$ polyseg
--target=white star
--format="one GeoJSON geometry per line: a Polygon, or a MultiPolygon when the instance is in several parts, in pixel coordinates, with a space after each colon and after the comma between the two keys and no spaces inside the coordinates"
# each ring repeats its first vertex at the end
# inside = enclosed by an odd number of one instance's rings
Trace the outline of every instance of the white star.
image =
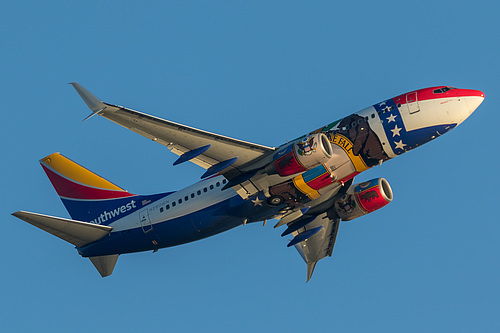
{"type": "Polygon", "coordinates": [[[399,142],[395,142],[393,143],[397,146],[394,148],[399,149],[405,150],[404,149],[404,147],[407,145],[403,143],[401,139],[399,142]]]}
{"type": "Polygon", "coordinates": [[[395,135],[400,136],[400,132],[402,129],[403,128],[398,128],[397,124],[394,129],[390,130],[393,132],[393,137],[397,136],[395,135]]]}
{"type": "Polygon", "coordinates": [[[395,119],[397,116],[398,115],[394,115],[392,114],[387,118],[386,119],[388,120],[388,124],[389,123],[393,121],[396,122],[395,119]]]}
{"type": "Polygon", "coordinates": [[[384,114],[386,112],[390,112],[391,110],[392,109],[388,106],[387,105],[384,109],[383,107],[384,114]]]}
{"type": "Polygon", "coordinates": [[[262,204],[263,200],[261,200],[257,197],[256,196],[255,200],[251,200],[254,204],[254,206],[262,206],[262,204]]]}

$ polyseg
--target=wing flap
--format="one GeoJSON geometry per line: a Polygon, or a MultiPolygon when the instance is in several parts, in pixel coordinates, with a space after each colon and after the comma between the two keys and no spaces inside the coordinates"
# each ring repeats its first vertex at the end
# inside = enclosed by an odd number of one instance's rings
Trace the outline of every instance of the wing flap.
{"type": "Polygon", "coordinates": [[[109,234],[113,228],[108,226],[99,225],[90,223],[73,220],[23,211],[19,211],[12,214],[12,215],[45,231],[74,245],[78,248],[98,240],[109,234]]]}

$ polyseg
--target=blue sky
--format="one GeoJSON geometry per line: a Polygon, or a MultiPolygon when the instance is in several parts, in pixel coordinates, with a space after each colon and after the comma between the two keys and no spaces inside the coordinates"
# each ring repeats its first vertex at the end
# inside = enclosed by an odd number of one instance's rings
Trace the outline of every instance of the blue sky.
{"type": "Polygon", "coordinates": [[[0,5],[0,86],[4,128],[0,133],[3,153],[0,254],[3,270],[0,276],[0,330],[5,332],[104,331],[136,332],[140,330],[231,332],[279,331],[406,332],[498,332],[500,297],[498,190],[498,112],[500,57],[498,6],[494,1],[377,1],[337,2],[271,1],[142,1],[21,1],[0,5]],[[9,215],[20,209],[64,217],[69,217],[37,161],[56,150],[134,193],[148,194],[179,189],[198,180],[203,170],[194,165],[171,166],[176,157],[165,148],[99,117],[82,123],[89,111],[68,82],[77,81],[102,99],[202,129],[273,147],[370,105],[408,91],[438,84],[484,90],[487,99],[467,121],[442,138],[358,176],[359,181],[384,176],[390,183],[396,197],[389,207],[341,226],[333,257],[319,262],[312,280],[305,285],[306,266],[272,223],[247,225],[199,242],[148,253],[121,256],[112,276],[103,280],[87,259],[82,259],[70,245],[9,215]]]}

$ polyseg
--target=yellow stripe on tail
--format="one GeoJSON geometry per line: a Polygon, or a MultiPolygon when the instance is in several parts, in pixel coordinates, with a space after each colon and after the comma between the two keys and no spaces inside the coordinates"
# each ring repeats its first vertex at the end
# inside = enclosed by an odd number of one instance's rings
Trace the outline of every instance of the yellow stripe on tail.
{"type": "Polygon", "coordinates": [[[60,174],[72,180],[85,185],[97,188],[120,191],[125,191],[125,190],[112,183],[62,155],[59,153],[54,153],[40,160],[40,162],[44,164],[60,174]]]}

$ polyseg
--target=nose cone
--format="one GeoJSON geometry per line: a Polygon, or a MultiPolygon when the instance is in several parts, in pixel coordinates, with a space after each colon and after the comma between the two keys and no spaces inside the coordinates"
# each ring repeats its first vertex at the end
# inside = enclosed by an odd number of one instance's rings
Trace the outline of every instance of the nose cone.
{"type": "Polygon", "coordinates": [[[456,89],[458,90],[456,94],[461,105],[461,107],[459,107],[454,111],[458,125],[466,119],[477,109],[479,105],[483,102],[485,95],[482,91],[477,90],[465,89],[456,89]]]}
{"type": "Polygon", "coordinates": [[[465,100],[467,105],[470,112],[469,115],[473,113],[479,106],[483,101],[485,96],[483,92],[478,90],[468,90],[469,93],[465,96],[464,97],[465,100]]]}

